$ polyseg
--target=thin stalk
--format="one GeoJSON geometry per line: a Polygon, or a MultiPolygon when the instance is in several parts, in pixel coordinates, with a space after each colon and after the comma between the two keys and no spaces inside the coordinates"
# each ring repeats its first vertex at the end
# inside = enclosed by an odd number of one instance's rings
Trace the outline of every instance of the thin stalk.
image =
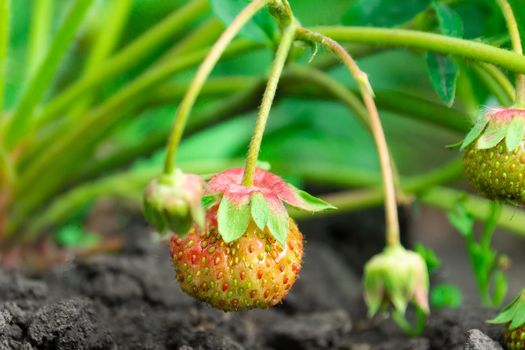
{"type": "Polygon", "coordinates": [[[211,49],[208,55],[199,68],[190,86],[177,111],[174,124],[168,142],[164,169],[164,173],[168,174],[172,173],[175,167],[175,159],[177,148],[183,133],[189,115],[201,89],[212,70],[230,43],[246,23],[261,9],[267,4],[268,0],[255,0],[244,8],[231,23],[211,49]]]}
{"type": "Polygon", "coordinates": [[[135,66],[140,62],[154,49],[158,47],[178,34],[186,30],[189,24],[205,14],[208,9],[208,0],[193,0],[183,7],[177,10],[172,14],[149,30],[130,44],[116,54],[103,65],[95,72],[77,81],[54,98],[45,106],[42,112],[38,117],[38,125],[42,125],[47,123],[61,113],[72,103],[84,94],[93,90],[117,75],[135,66]]]}
{"type": "Polygon", "coordinates": [[[253,135],[250,143],[245,165],[244,170],[244,174],[242,184],[248,187],[253,186],[253,181],[259,153],[262,140],[271,108],[273,103],[280,78],[295,37],[296,26],[293,20],[289,25],[284,28],[282,37],[278,47],[268,80],[259,111],[253,135]]]}
{"type": "Polygon", "coordinates": [[[503,106],[510,106],[515,99],[515,91],[513,86],[507,78],[498,68],[493,65],[482,63],[474,63],[471,67],[473,71],[486,87],[491,94],[497,99],[499,104],[503,106]]]}
{"type": "Polygon", "coordinates": [[[443,35],[413,30],[386,28],[358,27],[327,26],[325,27],[315,27],[310,30],[318,32],[340,42],[347,42],[394,47],[405,47],[409,48],[429,50],[444,54],[449,54],[479,61],[491,63],[507,69],[514,72],[525,73],[525,57],[516,53],[478,42],[470,40],[461,39],[443,35]]]}
{"type": "Polygon", "coordinates": [[[69,9],[61,26],[37,70],[27,86],[13,115],[7,124],[5,136],[5,143],[8,148],[13,148],[19,140],[30,128],[33,117],[33,113],[37,105],[41,100],[48,89],[68,48],[75,37],[86,14],[93,1],[91,0],[76,0],[69,9]]]}
{"type": "Polygon", "coordinates": [[[0,136],[2,135],[1,130],[3,123],[3,113],[5,93],[6,81],[7,75],[9,36],[10,12],[10,0],[0,0],[0,136]]]}
{"type": "Polygon", "coordinates": [[[36,1],[33,1],[31,22],[27,57],[26,61],[27,65],[26,76],[26,80],[29,80],[38,67],[41,61],[45,56],[51,34],[51,30],[53,15],[53,0],[40,0],[36,1]]]}
{"type": "MultiPolygon", "coordinates": [[[[85,78],[96,72],[111,53],[119,41],[122,31],[126,23],[132,4],[132,0],[114,0],[104,17],[105,26],[99,30],[98,34],[92,49],[88,58],[83,72],[81,78],[85,78]]],[[[93,95],[87,94],[76,101],[75,107],[69,114],[68,119],[73,120],[78,119],[81,114],[87,109],[93,99],[93,95]]]]}
{"type": "MultiPolygon", "coordinates": [[[[510,36],[514,52],[519,55],[523,56],[523,49],[520,36],[519,30],[515,16],[512,8],[507,0],[497,0],[497,2],[500,7],[506,22],[510,36]]],[[[516,103],[518,106],[525,107],[525,74],[517,74],[516,81],[516,103]]]]}
{"type": "Polygon", "coordinates": [[[373,92],[365,73],[361,71],[355,61],[341,45],[335,41],[321,34],[317,33],[302,28],[298,28],[298,34],[306,40],[317,42],[333,53],[342,60],[351,74],[357,82],[365,105],[369,114],[369,118],[373,136],[378,152],[380,161],[385,197],[386,233],[386,241],[389,246],[395,246],[400,244],[400,232],[398,218],[396,194],[394,171],[392,165],[390,154],[376,105],[373,99],[373,92]]]}

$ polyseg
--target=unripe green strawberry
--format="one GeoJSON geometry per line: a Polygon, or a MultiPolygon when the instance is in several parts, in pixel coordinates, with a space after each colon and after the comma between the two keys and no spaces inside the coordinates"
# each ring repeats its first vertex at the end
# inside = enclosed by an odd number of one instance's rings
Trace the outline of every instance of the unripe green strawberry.
{"type": "Polygon", "coordinates": [[[507,350],[520,350],[525,349],[525,289],[520,292],[520,294],[493,319],[488,321],[489,323],[496,324],[505,324],[504,340],[505,344],[507,350]]]}
{"type": "Polygon", "coordinates": [[[184,239],[174,235],[171,240],[171,253],[181,287],[186,293],[215,307],[227,311],[234,311],[269,307],[278,303],[284,298],[295,281],[300,270],[303,253],[303,238],[294,222],[289,216],[284,203],[300,209],[313,211],[333,208],[331,205],[291,186],[275,175],[260,169],[256,169],[252,186],[242,186],[244,169],[239,168],[225,171],[213,177],[209,182],[207,199],[210,203],[207,211],[205,228],[194,227],[184,239]]]}
{"type": "Polygon", "coordinates": [[[410,301],[425,313],[429,313],[428,300],[428,295],[429,281],[427,265],[422,257],[417,253],[408,250],[400,246],[387,247],[380,253],[375,255],[366,263],[363,277],[364,293],[370,316],[374,316],[381,308],[392,306],[397,313],[404,314],[408,304],[410,301]]]}
{"type": "Polygon", "coordinates": [[[182,236],[186,234],[195,223],[203,228],[205,213],[201,203],[201,199],[204,192],[204,181],[197,175],[183,173],[180,169],[176,169],[173,174],[168,175],[164,174],[152,180],[148,185],[144,193],[144,215],[148,222],[153,225],[158,232],[162,234],[173,232],[182,236]]]}
{"type": "Polygon", "coordinates": [[[508,324],[505,330],[504,336],[504,340],[507,350],[525,350],[525,324],[512,330],[508,324]]]}
{"type": "Polygon", "coordinates": [[[490,111],[481,118],[466,138],[463,144],[464,154],[464,164],[465,176],[476,190],[488,198],[512,203],[518,205],[525,205],[525,143],[524,139],[525,131],[525,110],[515,109],[506,109],[499,108],[490,111]]]}
{"type": "Polygon", "coordinates": [[[276,241],[267,230],[262,231],[253,224],[249,226],[246,232],[241,238],[229,243],[224,242],[218,232],[216,220],[212,217],[205,232],[193,230],[183,240],[176,235],[172,236],[170,247],[172,258],[176,269],[177,277],[184,292],[217,308],[226,311],[236,311],[257,308],[264,308],[272,306],[280,302],[286,295],[298,276],[300,270],[303,253],[303,237],[291,219],[285,247],[276,241]]]}

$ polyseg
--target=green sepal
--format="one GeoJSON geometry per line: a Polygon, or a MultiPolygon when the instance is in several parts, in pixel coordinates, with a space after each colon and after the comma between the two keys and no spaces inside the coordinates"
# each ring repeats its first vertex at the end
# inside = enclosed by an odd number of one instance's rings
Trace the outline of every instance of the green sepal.
{"type": "Polygon", "coordinates": [[[484,132],[479,138],[477,142],[477,149],[489,149],[494,147],[502,141],[506,136],[509,125],[510,124],[504,123],[493,122],[488,124],[488,126],[484,132]]]}
{"type": "Polygon", "coordinates": [[[201,202],[203,207],[207,208],[211,207],[216,204],[219,200],[220,197],[216,194],[209,194],[211,195],[206,195],[202,197],[201,202]]]}
{"type": "Polygon", "coordinates": [[[516,149],[522,142],[525,135],[525,119],[521,117],[515,117],[510,123],[506,134],[506,138],[505,138],[507,150],[510,152],[516,149]]]}
{"type": "Polygon", "coordinates": [[[484,115],[479,118],[475,124],[466,136],[459,150],[463,150],[478,138],[484,130],[489,120],[488,119],[485,115],[484,115]]]}
{"type": "Polygon", "coordinates": [[[241,237],[247,230],[250,220],[250,208],[249,201],[236,205],[226,196],[223,197],[220,203],[217,215],[218,225],[218,230],[223,240],[227,243],[231,242],[241,237]]]}
{"type": "Polygon", "coordinates": [[[270,207],[268,218],[267,226],[272,236],[279,242],[284,246],[286,242],[286,237],[288,232],[289,224],[289,218],[286,209],[282,210],[273,210],[270,207]]]}
{"type": "Polygon", "coordinates": [[[493,319],[487,321],[488,323],[495,324],[505,324],[510,323],[509,328],[512,329],[522,326],[525,322],[525,290],[523,290],[518,297],[517,297],[509,304],[493,319]]]}
{"type": "Polygon", "coordinates": [[[260,230],[264,230],[269,220],[269,215],[270,209],[262,193],[256,191],[251,197],[251,216],[254,222],[260,230]]]}
{"type": "Polygon", "coordinates": [[[301,207],[298,207],[293,204],[287,203],[295,207],[313,212],[315,212],[332,209],[333,210],[338,209],[331,204],[304,191],[297,188],[292,185],[287,184],[292,188],[296,194],[304,203],[301,207]]]}

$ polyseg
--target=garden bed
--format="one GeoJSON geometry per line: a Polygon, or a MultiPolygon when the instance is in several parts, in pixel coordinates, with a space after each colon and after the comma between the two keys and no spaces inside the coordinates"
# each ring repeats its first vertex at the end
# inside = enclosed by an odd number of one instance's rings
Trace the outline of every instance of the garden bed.
{"type": "Polygon", "coordinates": [[[353,236],[352,245],[339,236],[338,230],[345,221],[351,236],[356,226],[364,237],[381,236],[380,210],[369,215],[355,215],[338,220],[317,220],[304,223],[307,240],[302,275],[283,304],[271,309],[237,313],[226,313],[215,310],[183,294],[177,284],[166,246],[151,243],[148,229],[142,225],[131,225],[127,230],[129,236],[121,254],[95,256],[88,259],[58,266],[42,276],[30,277],[10,271],[0,270],[0,349],[112,349],[116,347],[124,349],[348,349],[354,350],[379,349],[499,349],[482,337],[501,340],[502,327],[486,325],[485,320],[494,316],[495,312],[467,304],[458,309],[432,312],[423,336],[408,339],[390,320],[369,322],[366,317],[358,268],[367,255],[379,249],[378,239],[363,239],[353,236]],[[378,246],[368,245],[364,242],[373,242],[378,246]]]}

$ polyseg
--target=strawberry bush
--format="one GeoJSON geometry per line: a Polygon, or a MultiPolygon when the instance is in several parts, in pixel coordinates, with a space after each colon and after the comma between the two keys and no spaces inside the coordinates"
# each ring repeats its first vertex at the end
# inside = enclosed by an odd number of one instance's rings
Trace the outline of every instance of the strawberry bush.
{"type": "MultiPolygon", "coordinates": [[[[225,312],[270,307],[281,302],[300,275],[304,241],[295,220],[385,205],[385,248],[364,266],[363,286],[370,317],[388,313],[407,334],[420,334],[432,307],[458,305],[458,291],[452,286],[430,287],[429,275],[440,263],[430,248],[419,245],[413,250],[401,244],[397,207],[421,204],[441,209],[464,239],[482,305],[499,308],[507,292],[506,268],[509,259],[490,245],[496,227],[523,236],[525,232],[525,174],[525,59],[522,46],[525,16],[520,0],[412,0],[408,1],[324,0],[194,0],[188,1],[124,0],[24,1],[0,0],[0,261],[7,265],[20,265],[26,256],[36,256],[44,243],[76,254],[87,247],[104,248],[106,240],[82,228],[86,216],[100,198],[110,198],[137,213],[141,210],[160,240],[168,241],[177,279],[184,292],[225,312]],[[307,183],[342,189],[317,198],[301,189],[307,183]],[[478,238],[475,220],[486,224],[478,238]],[[416,316],[407,321],[405,313],[410,306],[416,316]]],[[[521,349],[525,312],[521,295],[491,322],[506,324],[509,348],[521,349]]]]}

